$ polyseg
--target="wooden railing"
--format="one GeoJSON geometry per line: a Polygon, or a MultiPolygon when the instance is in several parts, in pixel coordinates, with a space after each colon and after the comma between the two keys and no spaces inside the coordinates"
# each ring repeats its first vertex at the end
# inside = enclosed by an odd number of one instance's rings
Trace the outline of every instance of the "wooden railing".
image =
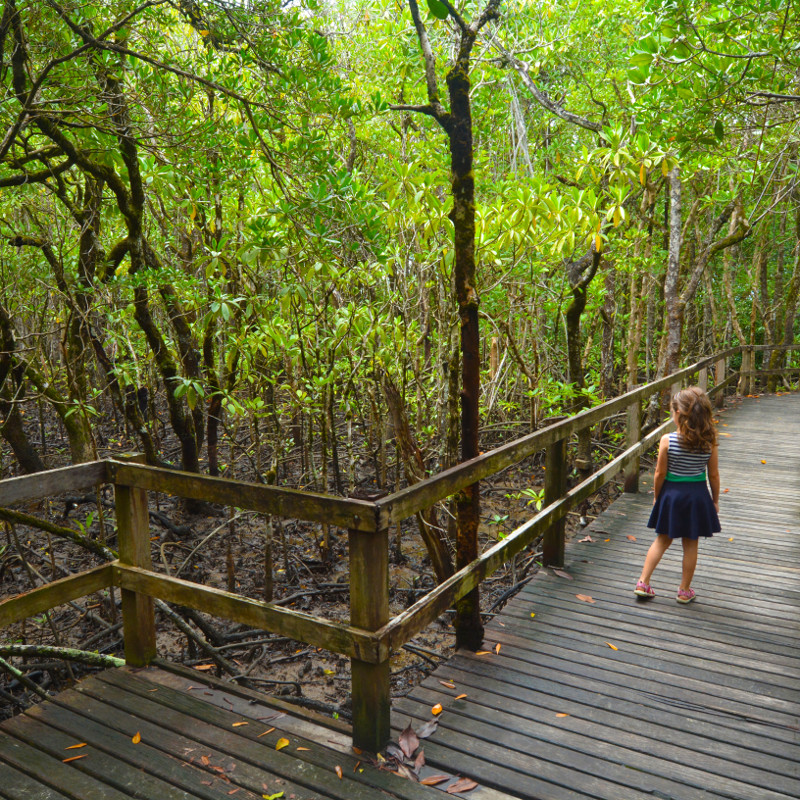
{"type": "MultiPolygon", "coordinates": [[[[119,552],[118,560],[48,584],[0,603],[0,628],[113,585],[121,588],[126,663],[144,666],[156,656],[156,641],[153,598],[183,605],[345,655],[351,659],[354,745],[376,753],[388,740],[390,727],[390,655],[509,559],[542,535],[544,562],[557,567],[564,562],[564,521],[569,510],[624,471],[625,491],[638,492],[639,459],[673,423],[667,421],[642,437],[642,409],[654,394],[678,388],[693,381],[703,386],[721,407],[725,388],[738,381],[740,391],[750,392],[756,379],[770,370],[754,371],[754,353],[776,349],[764,345],[728,349],[668,376],[505,445],[374,502],[323,495],[148,467],[131,460],[108,460],[0,481],[0,507],[38,500],[67,491],[83,490],[108,482],[115,487],[119,552]],[[225,504],[278,516],[332,524],[349,530],[350,624],[343,624],[155,572],[151,560],[147,491],[225,504]],[[389,527],[481,480],[494,475],[542,450],[546,452],[545,508],[392,620],[389,616],[389,527]],[[569,437],[621,413],[626,417],[625,450],[581,483],[567,491],[566,448],[569,437]],[[727,370],[727,359],[741,353],[742,369],[727,370]]],[[[771,372],[800,374],[800,365],[771,372]]],[[[800,350],[800,344],[777,349],[800,350]]]]}

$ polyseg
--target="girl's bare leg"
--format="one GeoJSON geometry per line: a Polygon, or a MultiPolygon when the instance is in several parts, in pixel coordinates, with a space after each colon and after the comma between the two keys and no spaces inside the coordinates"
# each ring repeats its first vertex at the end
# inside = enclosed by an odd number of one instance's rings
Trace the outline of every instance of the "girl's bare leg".
{"type": "Polygon", "coordinates": [[[651,545],[648,551],[640,578],[643,583],[649,584],[653,572],[664,554],[671,544],[673,540],[668,536],[659,533],[651,545]]]}
{"type": "Polygon", "coordinates": [[[683,550],[682,575],[680,590],[687,591],[690,589],[698,558],[699,539],[690,539],[682,538],[683,550]]]}

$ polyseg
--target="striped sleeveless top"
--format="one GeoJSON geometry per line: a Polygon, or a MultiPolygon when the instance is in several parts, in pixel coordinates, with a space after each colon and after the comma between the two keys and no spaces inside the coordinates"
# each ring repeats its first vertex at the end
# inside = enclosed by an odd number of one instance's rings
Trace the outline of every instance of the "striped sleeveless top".
{"type": "Polygon", "coordinates": [[[706,469],[711,453],[705,452],[691,451],[683,447],[680,436],[677,432],[673,432],[669,434],[668,465],[667,479],[674,481],[701,481],[706,479],[706,469]]]}

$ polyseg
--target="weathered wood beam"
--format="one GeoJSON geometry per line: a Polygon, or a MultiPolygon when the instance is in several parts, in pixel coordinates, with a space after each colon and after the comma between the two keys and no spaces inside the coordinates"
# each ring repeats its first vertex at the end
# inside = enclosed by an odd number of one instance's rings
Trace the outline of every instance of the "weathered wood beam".
{"type": "Polygon", "coordinates": [[[0,506],[11,506],[16,504],[35,501],[70,491],[79,491],[91,488],[98,484],[108,482],[107,461],[96,461],[74,466],[65,467],[7,479],[0,481],[0,506]]]}
{"type": "Polygon", "coordinates": [[[374,505],[367,501],[348,499],[261,484],[249,483],[142,465],[120,463],[112,460],[109,464],[109,477],[116,483],[188,498],[229,505],[287,518],[326,523],[350,529],[369,532],[377,529],[374,505]]]}
{"type": "Polygon", "coordinates": [[[110,587],[113,582],[113,572],[110,564],[105,564],[89,570],[54,581],[32,590],[7,599],[0,602],[0,629],[22,620],[44,612],[60,605],[110,587]]]}
{"type": "Polygon", "coordinates": [[[378,639],[375,634],[347,625],[330,622],[299,611],[284,608],[170,576],[167,576],[114,562],[114,583],[122,588],[159,598],[167,602],[183,605],[232,621],[252,626],[370,663],[378,663],[379,659],[378,639]]]}

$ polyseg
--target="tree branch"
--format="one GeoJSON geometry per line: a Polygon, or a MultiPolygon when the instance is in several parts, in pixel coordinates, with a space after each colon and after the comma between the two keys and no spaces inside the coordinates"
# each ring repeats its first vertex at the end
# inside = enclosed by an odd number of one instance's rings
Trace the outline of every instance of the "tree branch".
{"type": "Polygon", "coordinates": [[[602,125],[568,111],[552,100],[543,92],[539,90],[530,75],[528,66],[507,51],[500,44],[495,41],[494,46],[502,54],[504,58],[518,73],[523,83],[533,96],[536,101],[546,110],[565,121],[594,132],[602,131],[602,125]]]}

